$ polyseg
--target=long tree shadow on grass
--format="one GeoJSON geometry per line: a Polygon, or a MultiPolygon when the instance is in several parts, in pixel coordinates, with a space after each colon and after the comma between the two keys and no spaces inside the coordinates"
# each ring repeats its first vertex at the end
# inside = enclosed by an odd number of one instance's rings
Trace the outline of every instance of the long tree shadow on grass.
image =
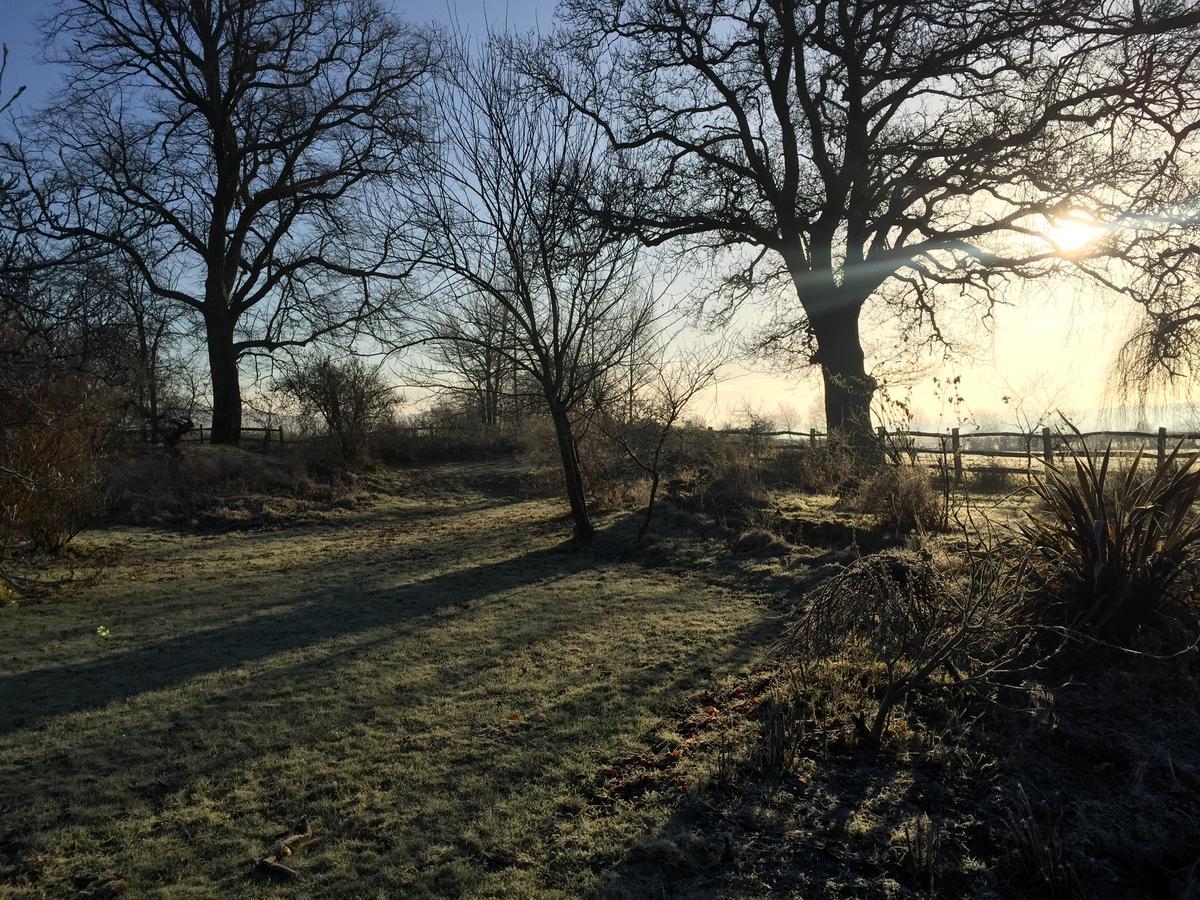
{"type": "MultiPolygon", "coordinates": [[[[298,601],[294,608],[254,617],[197,633],[191,633],[78,663],[0,675],[0,735],[67,713],[96,708],[144,692],[166,689],[197,676],[251,663],[280,653],[324,643],[376,628],[410,623],[435,615],[440,609],[487,599],[497,593],[552,578],[563,578],[596,565],[598,555],[606,550],[603,540],[597,549],[564,544],[527,553],[492,564],[464,568],[391,589],[388,596],[369,596],[369,587],[360,582],[341,589],[327,589],[298,601]]],[[[449,556],[462,538],[451,537],[429,548],[429,557],[449,556]]],[[[199,591],[195,602],[204,602],[199,591]]]]}
{"type": "Polygon", "coordinates": [[[839,893],[838,885],[855,885],[852,896],[889,897],[887,882],[897,875],[907,881],[902,867],[890,865],[886,853],[887,832],[901,823],[903,816],[928,810],[936,816],[939,802],[921,798],[905,766],[893,758],[853,757],[830,760],[805,778],[742,771],[733,784],[719,787],[707,783],[697,796],[686,798],[657,833],[645,836],[608,869],[592,896],[596,898],[685,897],[763,897],[823,896],[839,893]]]}
{"type": "MultiPolygon", "coordinates": [[[[356,890],[356,879],[378,869],[378,859],[405,858],[415,870],[387,876],[389,889],[432,883],[453,893],[506,867],[504,823],[538,808],[530,793],[568,789],[572,772],[586,771],[650,709],[696,686],[712,669],[743,665],[767,637],[764,621],[751,616],[745,627],[722,629],[714,643],[694,621],[695,591],[675,589],[658,600],[623,596],[620,591],[582,611],[557,595],[555,586],[594,565],[597,552],[550,549],[428,580],[401,591],[416,602],[364,610],[333,598],[295,612],[294,631],[269,650],[237,648],[264,635],[242,622],[203,637],[205,651],[225,653],[225,662],[195,654],[185,660],[196,675],[221,672],[222,680],[176,677],[156,657],[149,686],[130,703],[95,710],[30,741],[26,732],[4,740],[11,760],[28,773],[8,800],[0,853],[20,861],[62,829],[102,837],[116,814],[141,823],[136,841],[155,841],[155,860],[189,859],[192,871],[222,860],[208,875],[234,891],[245,877],[227,863],[243,846],[242,820],[249,815],[286,817],[301,809],[319,816],[323,850],[333,858],[342,844],[353,845],[358,860],[348,868],[314,859],[305,884],[328,894],[356,890]],[[171,826],[176,805],[194,806],[194,789],[217,798],[234,820],[221,826],[171,826]],[[548,682],[522,681],[520,673],[565,660],[580,671],[548,682]],[[532,601],[502,591],[536,581],[549,583],[532,601]],[[490,607],[506,604],[494,620],[471,622],[490,607]],[[356,791],[347,796],[337,781],[354,776],[356,791]],[[628,651],[643,631],[656,643],[628,651]],[[447,617],[437,615],[458,601],[472,604],[447,617]],[[450,659],[447,650],[469,643],[471,652],[450,659]],[[434,585],[447,595],[439,601],[427,595],[434,585]],[[13,819],[22,807],[36,812],[13,819]]],[[[137,850],[109,838],[92,842],[127,874],[137,850]]],[[[134,872],[133,888],[173,882],[179,871],[134,872]]],[[[566,889],[586,872],[561,870],[556,862],[548,870],[566,889]]],[[[113,662],[100,660],[92,675],[111,674],[113,662]]]]}

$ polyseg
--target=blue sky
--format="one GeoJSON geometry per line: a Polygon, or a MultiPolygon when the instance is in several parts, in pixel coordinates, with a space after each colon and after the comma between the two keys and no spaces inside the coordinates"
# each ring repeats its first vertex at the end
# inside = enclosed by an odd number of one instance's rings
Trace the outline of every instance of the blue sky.
{"type": "Polygon", "coordinates": [[[47,11],[47,4],[36,0],[0,0],[0,42],[6,43],[10,48],[9,66],[5,76],[6,95],[21,84],[28,84],[30,99],[40,98],[52,87],[57,76],[36,62],[39,52],[39,29],[35,21],[47,11]]]}
{"type": "MultiPolygon", "coordinates": [[[[56,86],[59,75],[55,68],[39,62],[41,41],[39,21],[57,5],[56,0],[0,0],[0,42],[7,43],[10,49],[9,67],[5,77],[6,95],[23,83],[29,87],[21,105],[27,110],[35,106],[56,86]]],[[[553,18],[554,0],[490,0],[460,0],[456,2],[410,2],[406,0],[391,0],[390,4],[401,16],[412,21],[447,21],[454,17],[471,32],[482,31],[488,23],[512,26],[519,29],[547,28],[553,18]]]]}

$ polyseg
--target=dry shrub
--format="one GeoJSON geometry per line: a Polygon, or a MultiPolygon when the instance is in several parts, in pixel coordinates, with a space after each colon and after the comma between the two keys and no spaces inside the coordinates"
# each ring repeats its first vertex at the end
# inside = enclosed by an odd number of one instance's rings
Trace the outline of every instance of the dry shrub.
{"type": "Polygon", "coordinates": [[[722,452],[721,448],[728,445],[727,437],[713,429],[696,422],[688,422],[676,427],[673,431],[675,465],[680,470],[697,470],[705,467],[722,452]]]}
{"type": "Polygon", "coordinates": [[[370,367],[357,357],[338,360],[327,354],[311,356],[296,363],[275,383],[275,389],[292,399],[297,405],[303,418],[320,420],[329,436],[335,441],[343,459],[349,465],[359,465],[366,461],[372,448],[371,434],[390,421],[397,400],[394,386],[388,383],[380,366],[370,367]]]}
{"type": "Polygon", "coordinates": [[[761,558],[784,557],[794,552],[795,548],[780,536],[762,528],[754,528],[739,534],[734,544],[734,551],[740,555],[761,558]]]}
{"type": "Polygon", "coordinates": [[[996,467],[967,469],[968,485],[971,491],[981,493],[1010,493],[1018,487],[1021,471],[996,467]]]}
{"type": "Polygon", "coordinates": [[[1102,454],[1094,454],[1084,446],[1063,469],[1051,467],[1033,485],[1045,509],[1021,529],[1039,559],[1040,600],[1030,612],[1037,622],[1126,646],[1152,631],[1187,645],[1200,638],[1200,603],[1196,600],[1200,581],[1200,518],[1193,509],[1200,492],[1200,473],[1194,457],[1178,459],[1178,447],[1153,474],[1142,474],[1140,450],[1123,473],[1111,468],[1111,446],[1102,454]]]}
{"type": "Polygon", "coordinates": [[[258,495],[328,499],[342,492],[341,470],[315,448],[294,448],[277,455],[268,455],[220,445],[184,445],[176,455],[156,447],[139,448],[113,459],[106,474],[110,513],[119,520],[142,524],[187,521],[198,513],[219,508],[231,498],[258,495]]]}
{"type": "Polygon", "coordinates": [[[906,820],[893,830],[889,844],[889,853],[930,896],[937,896],[936,892],[942,852],[942,835],[937,823],[924,812],[906,820]]]}
{"type": "MultiPolygon", "coordinates": [[[[583,427],[577,437],[578,452],[589,504],[598,509],[623,509],[645,504],[648,492],[648,481],[644,472],[633,463],[623,449],[597,429],[583,427]]],[[[565,496],[563,465],[556,434],[548,415],[526,417],[514,432],[513,439],[522,472],[522,494],[537,498],[565,496]]]]}
{"type": "Polygon", "coordinates": [[[1048,822],[1039,822],[1023,786],[1018,785],[1004,823],[1010,849],[1025,882],[1036,889],[1039,896],[1052,900],[1075,900],[1087,896],[1067,856],[1062,837],[1061,812],[1050,816],[1048,822]]]}
{"type": "Polygon", "coordinates": [[[1025,643],[1014,627],[1020,607],[1020,576],[998,561],[1000,555],[980,553],[968,559],[962,573],[952,576],[937,569],[928,553],[894,550],[862,557],[806,595],[803,610],[789,626],[779,648],[785,663],[798,667],[802,680],[816,675],[841,681],[831,693],[851,700],[850,718],[859,737],[870,746],[880,745],[893,712],[912,692],[923,690],[936,682],[959,687],[983,685],[1017,661],[1025,643]]]}
{"type": "Polygon", "coordinates": [[[886,465],[879,468],[859,485],[855,498],[857,507],[860,511],[877,516],[885,527],[904,533],[916,530],[933,530],[942,522],[942,501],[934,487],[928,470],[922,466],[904,465],[886,465]]]}
{"type": "Polygon", "coordinates": [[[523,471],[522,482],[522,491],[526,496],[542,498],[558,496],[565,496],[565,485],[562,462],[554,429],[548,416],[530,416],[521,423],[518,445],[517,458],[523,471]]]}
{"type": "Polygon", "coordinates": [[[371,442],[372,452],[377,459],[390,464],[404,464],[418,462],[476,459],[517,453],[523,448],[525,420],[482,426],[477,412],[445,404],[440,404],[422,412],[399,419],[392,417],[374,431],[371,442]]]}
{"type": "Polygon", "coordinates": [[[798,759],[808,734],[806,730],[806,716],[797,701],[798,693],[794,685],[778,685],[767,694],[759,708],[758,715],[761,724],[755,751],[755,762],[760,769],[766,772],[791,770],[798,759]]]}
{"type": "Polygon", "coordinates": [[[476,459],[513,454],[519,451],[522,445],[520,431],[515,428],[493,426],[471,430],[436,431],[399,423],[390,423],[373,434],[371,443],[373,456],[382,462],[397,465],[420,462],[433,462],[476,459]]]}
{"type": "Polygon", "coordinates": [[[102,511],[104,495],[101,463],[111,438],[114,419],[111,397],[84,378],[69,377],[45,386],[27,399],[30,414],[19,424],[7,425],[0,434],[0,556],[26,552],[57,552],[102,511]]]}
{"type": "Polygon", "coordinates": [[[702,509],[725,526],[752,525],[760,519],[762,512],[770,505],[769,496],[757,466],[750,462],[746,464],[735,464],[707,484],[702,491],[700,498],[702,509]]]}
{"type": "Polygon", "coordinates": [[[858,467],[853,454],[845,445],[834,441],[807,446],[799,456],[796,469],[796,485],[803,491],[811,493],[838,493],[856,478],[858,467]]]}
{"type": "MultiPolygon", "coordinates": [[[[607,421],[602,425],[598,422],[583,430],[578,439],[579,452],[590,504],[599,509],[626,509],[645,506],[649,496],[649,476],[637,464],[621,441],[625,441],[628,447],[643,449],[657,438],[657,427],[654,422],[644,421],[621,423],[607,421]]],[[[553,454],[559,453],[555,444],[553,454]]]]}

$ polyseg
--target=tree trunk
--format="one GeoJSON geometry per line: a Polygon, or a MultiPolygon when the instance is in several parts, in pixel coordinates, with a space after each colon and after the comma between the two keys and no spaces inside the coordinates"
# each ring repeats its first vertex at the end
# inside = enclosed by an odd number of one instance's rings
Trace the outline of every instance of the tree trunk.
{"type": "Polygon", "coordinates": [[[238,360],[234,348],[233,327],[220,320],[208,319],[206,323],[206,333],[213,397],[211,444],[239,445],[242,414],[238,360]]]}
{"type": "Polygon", "coordinates": [[[565,484],[574,524],[574,536],[576,540],[588,540],[594,535],[594,528],[590,522],[584,490],[583,478],[576,445],[566,411],[556,404],[551,403],[551,413],[563,465],[565,484]]]}
{"type": "Polygon", "coordinates": [[[654,511],[657,493],[660,481],[660,473],[656,467],[652,474],[651,483],[644,518],[639,528],[637,539],[639,543],[643,540],[651,525],[654,511]]]}
{"type": "Polygon", "coordinates": [[[811,361],[820,365],[823,379],[827,431],[832,439],[841,439],[865,464],[872,465],[880,460],[880,453],[871,424],[871,405],[877,382],[865,371],[865,360],[859,329],[859,317],[863,304],[862,299],[835,294],[818,310],[809,310],[809,319],[817,347],[811,361]]]}
{"type": "Polygon", "coordinates": [[[158,404],[158,398],[157,373],[151,370],[147,387],[150,425],[150,443],[155,444],[159,443],[160,433],[160,428],[158,404]]]}

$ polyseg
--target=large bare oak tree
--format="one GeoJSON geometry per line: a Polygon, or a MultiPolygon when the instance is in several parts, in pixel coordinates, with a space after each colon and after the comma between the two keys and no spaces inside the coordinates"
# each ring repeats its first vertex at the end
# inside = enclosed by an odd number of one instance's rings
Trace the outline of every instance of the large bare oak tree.
{"type": "Polygon", "coordinates": [[[435,43],[426,34],[401,24],[372,0],[64,0],[47,24],[50,53],[67,71],[66,86],[51,107],[24,128],[23,140],[8,155],[19,160],[43,207],[42,235],[91,252],[110,251],[129,258],[153,294],[179,304],[202,320],[212,379],[213,441],[236,444],[242,427],[239,361],[247,354],[299,346],[348,328],[363,327],[384,310],[392,292],[377,285],[402,276],[411,261],[404,218],[382,201],[396,195],[383,189],[388,181],[413,174],[425,128],[422,89],[436,61],[435,43]]]}
{"type": "Polygon", "coordinates": [[[715,252],[742,252],[727,283],[732,297],[785,282],[795,300],[783,303],[762,338],[763,349],[799,351],[823,373],[827,424],[869,447],[871,401],[877,386],[865,363],[860,317],[869,298],[878,297],[937,339],[939,301],[948,292],[991,305],[1005,279],[1042,275],[1059,267],[1065,254],[1046,240],[1047,222],[1073,212],[1153,207],[1155,186],[1164,174],[1161,142],[1150,133],[1178,112],[1181,99],[1164,90],[1174,72],[1156,51],[1195,19],[1176,5],[1050,0],[567,0],[568,28],[557,39],[577,57],[570,70],[596,72],[587,86],[563,77],[552,56],[535,63],[544,84],[601,125],[627,168],[631,206],[597,211],[655,244],[680,238],[715,252]]]}

